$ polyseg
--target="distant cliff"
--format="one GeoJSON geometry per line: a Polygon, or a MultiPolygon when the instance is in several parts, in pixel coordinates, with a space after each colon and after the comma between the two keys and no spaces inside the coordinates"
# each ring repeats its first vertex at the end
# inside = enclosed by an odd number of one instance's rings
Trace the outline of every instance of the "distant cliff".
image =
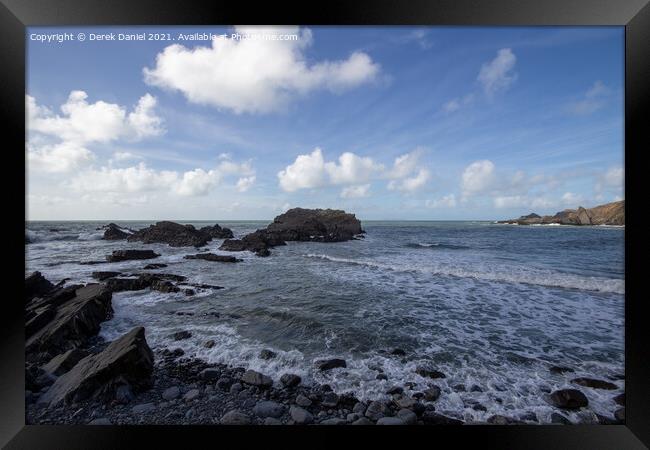
{"type": "Polygon", "coordinates": [[[567,209],[559,212],[552,216],[540,216],[534,213],[514,219],[499,221],[497,223],[503,223],[524,225],[543,224],[584,225],[625,225],[625,200],[609,203],[590,208],[579,207],[576,209],[567,209]]]}

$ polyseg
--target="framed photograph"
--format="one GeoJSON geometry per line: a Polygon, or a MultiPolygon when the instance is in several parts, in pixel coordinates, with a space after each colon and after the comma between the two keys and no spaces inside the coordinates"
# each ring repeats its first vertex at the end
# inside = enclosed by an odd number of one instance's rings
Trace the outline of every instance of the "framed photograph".
{"type": "Polygon", "coordinates": [[[545,2],[354,1],[295,6],[187,2],[1,1],[2,95],[12,178],[5,191],[16,206],[10,212],[13,257],[25,266],[7,268],[18,294],[5,299],[2,444],[9,448],[121,448],[139,440],[182,443],[225,435],[287,437],[335,432],[357,437],[432,438],[491,448],[646,448],[650,441],[647,348],[640,277],[644,236],[639,187],[647,139],[650,9],[646,0],[545,2]]]}

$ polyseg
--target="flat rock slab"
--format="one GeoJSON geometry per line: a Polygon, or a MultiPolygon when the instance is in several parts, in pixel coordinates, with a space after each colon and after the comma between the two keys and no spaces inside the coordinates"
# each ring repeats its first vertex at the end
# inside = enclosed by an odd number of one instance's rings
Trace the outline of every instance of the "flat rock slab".
{"type": "Polygon", "coordinates": [[[108,262],[118,262],[130,260],[142,260],[155,258],[160,256],[160,255],[151,250],[117,250],[112,252],[112,254],[105,257],[108,262]]]}

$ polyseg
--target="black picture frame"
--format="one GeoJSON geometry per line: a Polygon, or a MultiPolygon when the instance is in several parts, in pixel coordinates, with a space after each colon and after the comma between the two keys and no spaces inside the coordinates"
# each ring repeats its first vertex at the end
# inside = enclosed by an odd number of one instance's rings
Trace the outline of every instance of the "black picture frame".
{"type": "Polygon", "coordinates": [[[236,433],[239,440],[265,435],[285,440],[297,434],[319,434],[319,440],[304,436],[296,441],[310,446],[316,443],[339,445],[354,437],[385,439],[391,437],[403,445],[417,438],[440,447],[475,445],[484,448],[510,448],[549,449],[554,448],[629,449],[650,447],[650,362],[643,284],[645,237],[643,195],[638,192],[643,184],[644,156],[650,147],[646,130],[650,115],[648,100],[650,96],[650,6],[647,0],[490,0],[415,0],[399,2],[394,0],[333,0],[315,3],[243,2],[131,0],[0,0],[0,113],[7,130],[2,138],[4,166],[11,177],[3,177],[5,200],[11,200],[4,224],[8,249],[5,286],[12,285],[14,294],[3,296],[1,333],[2,359],[0,366],[0,444],[9,449],[28,448],[86,449],[91,448],[129,448],[140,440],[153,447],[162,443],[188,446],[198,438],[223,446],[227,434],[236,433]],[[347,435],[343,441],[326,427],[287,428],[259,427],[251,434],[247,428],[170,426],[171,427],[25,426],[24,383],[24,332],[22,294],[24,274],[24,252],[20,214],[25,218],[25,156],[20,149],[24,149],[25,85],[25,27],[41,25],[198,25],[241,24],[354,25],[446,25],[516,26],[529,25],[625,25],[625,186],[627,207],[625,250],[626,274],[625,335],[626,419],[624,425],[516,426],[361,427],[336,431],[347,435]]]}

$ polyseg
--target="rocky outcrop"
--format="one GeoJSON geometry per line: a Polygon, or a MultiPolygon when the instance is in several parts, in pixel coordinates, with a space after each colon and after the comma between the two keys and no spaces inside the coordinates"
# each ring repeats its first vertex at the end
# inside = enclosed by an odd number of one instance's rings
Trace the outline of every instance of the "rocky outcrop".
{"type": "Polygon", "coordinates": [[[139,241],[147,244],[156,243],[165,243],[173,247],[182,247],[186,246],[201,247],[214,238],[224,239],[233,237],[232,231],[227,228],[223,228],[218,225],[204,227],[198,230],[193,225],[184,225],[169,221],[162,221],[145,228],[137,231],[126,239],[130,242],[139,241]]]}
{"type": "Polygon", "coordinates": [[[625,206],[624,200],[601,205],[588,209],[581,207],[574,209],[567,209],[559,212],[552,216],[540,216],[534,213],[514,219],[498,221],[498,223],[516,224],[523,225],[546,224],[577,225],[625,225],[625,206]]]}
{"type": "Polygon", "coordinates": [[[271,224],[264,229],[258,230],[245,236],[241,239],[227,239],[219,249],[227,251],[249,251],[254,252],[260,256],[268,256],[270,247],[285,245],[286,241],[340,242],[354,239],[354,236],[363,233],[360,222],[354,215],[341,210],[323,209],[314,209],[294,208],[281,215],[277,216],[271,224]]]}
{"type": "Polygon", "coordinates": [[[148,288],[164,292],[177,292],[181,290],[170,281],[180,282],[185,281],[186,277],[174,274],[154,273],[141,273],[137,277],[125,278],[114,277],[106,279],[106,286],[111,292],[132,291],[142,290],[148,288]]]}
{"type": "Polygon", "coordinates": [[[30,274],[25,280],[25,294],[26,300],[31,300],[32,298],[40,296],[50,291],[54,286],[51,282],[44,278],[40,272],[37,271],[30,274]]]}
{"type": "Polygon", "coordinates": [[[153,354],[145,339],[145,331],[143,327],[137,327],[113,342],[100,353],[88,356],[81,360],[69,371],[60,377],[56,381],[38,401],[52,406],[64,403],[70,404],[91,398],[101,398],[110,399],[114,398],[118,390],[124,387],[135,391],[150,387],[154,359],[153,354]]]}
{"type": "Polygon", "coordinates": [[[188,255],[184,256],[184,259],[197,259],[215,262],[228,262],[232,263],[244,261],[241,259],[239,259],[233,256],[218,255],[211,253],[198,253],[200,254],[188,255]]]}
{"type": "Polygon", "coordinates": [[[26,312],[28,317],[33,313],[38,314],[48,310],[48,320],[43,320],[42,326],[38,327],[26,341],[26,352],[53,356],[78,347],[88,338],[97,334],[101,323],[112,316],[111,292],[102,285],[98,284],[89,284],[82,287],[75,286],[61,289],[51,296],[38,301],[33,305],[28,305],[26,312]]]}
{"type": "Polygon", "coordinates": [[[155,258],[161,255],[156,253],[151,250],[116,250],[118,251],[113,251],[111,255],[106,255],[106,260],[109,262],[119,262],[129,260],[139,260],[150,259],[155,258]]]}
{"type": "Polygon", "coordinates": [[[104,234],[102,239],[107,240],[120,240],[125,239],[131,234],[124,231],[124,229],[113,223],[109,223],[105,228],[104,234]]]}
{"type": "Polygon", "coordinates": [[[214,239],[226,239],[234,237],[232,230],[228,228],[222,227],[216,223],[214,226],[208,226],[200,228],[199,232],[214,239]]]}
{"type": "Polygon", "coordinates": [[[552,392],[549,396],[549,402],[554,406],[564,409],[578,409],[582,407],[586,407],[588,404],[588,400],[584,394],[580,391],[575,389],[562,389],[552,392]]]}

